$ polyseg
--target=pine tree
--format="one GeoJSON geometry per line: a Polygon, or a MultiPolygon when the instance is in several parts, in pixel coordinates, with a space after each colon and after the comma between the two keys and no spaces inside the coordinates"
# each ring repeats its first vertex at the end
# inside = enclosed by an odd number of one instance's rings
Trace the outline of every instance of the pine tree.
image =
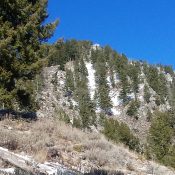
{"type": "Polygon", "coordinates": [[[156,96],[157,102],[160,101],[160,104],[165,103],[165,99],[166,99],[168,95],[167,82],[165,77],[163,73],[158,71],[158,68],[154,66],[145,66],[144,69],[145,75],[146,75],[149,86],[157,93],[157,98],[156,96]]]}
{"type": "Polygon", "coordinates": [[[0,63],[0,102],[6,107],[13,107],[14,99],[20,103],[21,107],[28,108],[32,108],[31,99],[31,95],[33,92],[32,81],[41,68],[45,61],[43,58],[42,47],[43,47],[42,43],[52,36],[54,30],[58,22],[43,25],[44,20],[46,19],[48,15],[46,10],[47,4],[47,0],[17,0],[15,1],[1,0],[0,4],[0,63]]]}
{"type": "Polygon", "coordinates": [[[147,85],[145,85],[144,88],[144,99],[148,104],[150,101],[150,99],[151,95],[149,91],[149,89],[147,85]]]}
{"type": "Polygon", "coordinates": [[[120,96],[119,96],[121,100],[122,100],[125,105],[129,102],[128,94],[130,91],[131,90],[130,85],[128,79],[128,61],[127,57],[123,54],[120,56],[116,55],[115,64],[115,68],[117,72],[119,75],[121,87],[120,96]]]}
{"type": "Polygon", "coordinates": [[[94,106],[90,98],[89,90],[87,84],[88,83],[87,76],[87,70],[83,59],[81,58],[78,59],[80,60],[76,60],[74,65],[75,75],[75,90],[76,88],[75,95],[77,97],[75,97],[79,104],[79,113],[81,117],[82,123],[82,127],[84,128],[88,128],[91,124],[95,125],[96,119],[95,113],[94,106]]]}
{"type": "Polygon", "coordinates": [[[140,71],[140,66],[138,62],[133,62],[133,64],[131,64],[127,67],[129,67],[128,74],[128,75],[131,79],[132,83],[131,82],[132,91],[134,92],[135,96],[136,99],[137,97],[136,95],[139,91],[139,85],[140,81],[139,77],[140,71]]]}
{"type": "Polygon", "coordinates": [[[152,157],[157,158],[155,159],[161,162],[164,157],[168,154],[171,143],[173,131],[171,126],[170,123],[170,118],[168,113],[162,113],[158,112],[156,113],[155,113],[149,132],[148,142],[150,147],[150,150],[153,155],[152,157]]]}
{"type": "Polygon", "coordinates": [[[66,91],[71,91],[72,93],[75,89],[74,83],[74,79],[73,72],[71,70],[67,69],[66,70],[66,84],[65,82],[66,91]]]}
{"type": "Polygon", "coordinates": [[[107,113],[109,112],[111,107],[112,107],[111,102],[109,95],[109,87],[107,83],[107,73],[106,60],[104,56],[103,50],[98,50],[95,52],[99,52],[95,55],[97,56],[96,61],[95,67],[96,73],[96,82],[98,86],[97,88],[98,98],[98,102],[101,109],[105,111],[105,113],[107,113]]]}
{"type": "Polygon", "coordinates": [[[135,100],[131,101],[127,111],[127,114],[130,116],[135,117],[135,119],[138,119],[137,112],[138,114],[138,110],[140,106],[140,104],[138,100],[135,100]]]}

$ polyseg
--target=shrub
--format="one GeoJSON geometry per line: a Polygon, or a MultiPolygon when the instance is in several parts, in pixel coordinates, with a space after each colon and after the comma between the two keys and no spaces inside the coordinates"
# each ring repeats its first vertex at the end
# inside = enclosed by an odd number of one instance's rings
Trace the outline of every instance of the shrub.
{"type": "Polygon", "coordinates": [[[137,120],[138,118],[137,114],[138,110],[139,106],[140,106],[139,101],[135,100],[131,101],[130,105],[127,111],[127,114],[130,116],[132,116],[136,118],[137,120]]]}
{"type": "Polygon", "coordinates": [[[120,123],[116,120],[112,119],[106,119],[104,124],[104,128],[103,132],[106,137],[112,140],[117,143],[117,142],[121,142],[128,146],[130,148],[128,149],[134,150],[139,152],[140,150],[140,148],[139,139],[134,136],[131,132],[129,128],[126,124],[123,123],[119,124],[120,123]]]}
{"type": "MultiPolygon", "coordinates": [[[[172,155],[170,151],[171,146],[171,142],[173,134],[173,130],[171,126],[170,120],[169,113],[164,113],[158,112],[154,114],[154,117],[152,121],[151,126],[149,130],[148,142],[149,144],[149,149],[153,157],[157,160],[162,163],[167,162],[166,160],[172,155]]],[[[174,151],[172,151],[173,153],[174,155],[174,151]]]]}

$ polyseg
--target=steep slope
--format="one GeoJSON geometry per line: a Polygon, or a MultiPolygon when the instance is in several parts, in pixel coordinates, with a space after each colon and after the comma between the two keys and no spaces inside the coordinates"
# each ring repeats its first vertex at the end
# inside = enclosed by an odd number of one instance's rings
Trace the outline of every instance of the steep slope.
{"type": "MultiPolygon", "coordinates": [[[[0,122],[1,137],[0,144],[10,149],[9,150],[0,147],[0,157],[12,164],[30,171],[38,171],[52,175],[56,172],[68,172],[72,174],[77,171],[82,173],[89,172],[92,168],[101,169],[106,169],[109,171],[120,171],[124,173],[124,175],[140,175],[138,174],[146,175],[150,174],[160,175],[164,174],[169,175],[174,175],[175,172],[171,169],[151,161],[147,160],[142,156],[130,151],[121,144],[114,144],[110,142],[101,134],[93,132],[84,132],[71,126],[57,120],[44,118],[33,123],[15,121],[7,120],[0,122]],[[12,143],[16,141],[17,146],[12,152],[12,143]]],[[[8,169],[0,169],[0,171],[7,171],[11,170],[9,165],[8,169]]]]}
{"type": "Polygon", "coordinates": [[[93,105],[93,106],[88,109],[90,110],[95,108],[96,114],[96,123],[98,126],[99,114],[101,113],[114,118],[121,122],[127,123],[134,133],[142,139],[142,141],[145,141],[150,124],[151,116],[154,111],[167,111],[171,109],[170,103],[171,103],[170,99],[172,91],[170,87],[173,85],[174,79],[174,73],[165,72],[164,68],[149,65],[141,62],[127,61],[124,56],[117,55],[117,57],[110,57],[113,51],[110,52],[102,65],[105,49],[103,50],[100,46],[93,45],[91,49],[83,56],[83,61],[80,57],[75,61],[67,62],[65,65],[65,70],[61,70],[58,65],[44,68],[43,72],[44,84],[39,96],[40,98],[39,102],[41,107],[39,111],[39,115],[55,116],[57,111],[61,109],[70,117],[70,120],[73,124],[73,118],[79,116],[81,110],[79,105],[83,102],[77,96],[81,94],[80,90],[84,88],[76,85],[78,80],[77,76],[84,76],[83,81],[86,77],[87,79],[85,83],[88,89],[88,94],[93,105]],[[109,107],[101,106],[100,100],[105,102],[109,101],[109,107]],[[158,86],[163,86],[164,90],[159,87],[154,87],[153,80],[155,83],[163,81],[158,86]],[[100,87],[99,80],[100,76],[102,76],[102,82],[106,81],[106,86],[105,84],[100,87]],[[66,71],[70,71],[71,77],[68,76],[66,71]],[[85,69],[85,73],[81,72],[81,69],[85,69]],[[85,68],[81,68],[82,64],[84,64],[85,68]],[[70,85],[71,83],[74,89],[71,89],[70,85]],[[79,75],[75,69],[79,69],[78,71],[79,75]],[[101,74],[101,69],[104,69],[101,74]],[[155,78],[150,76],[154,76],[155,71],[155,78]],[[161,78],[156,76],[163,76],[161,78]],[[168,94],[163,95],[164,92],[168,94]],[[103,97],[104,93],[107,95],[103,97]]]}

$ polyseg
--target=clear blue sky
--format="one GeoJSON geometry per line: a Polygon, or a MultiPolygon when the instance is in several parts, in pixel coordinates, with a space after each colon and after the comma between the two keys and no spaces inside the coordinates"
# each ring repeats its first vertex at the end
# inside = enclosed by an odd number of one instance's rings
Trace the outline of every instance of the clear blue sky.
{"type": "Polygon", "coordinates": [[[74,38],[80,40],[90,40],[101,45],[109,45],[120,53],[125,53],[130,58],[144,59],[151,63],[172,64],[175,68],[175,0],[49,0],[48,11],[50,15],[48,21],[52,21],[56,19],[60,19],[60,23],[53,38],[48,42],[53,42],[62,37],[66,39],[74,38]]]}

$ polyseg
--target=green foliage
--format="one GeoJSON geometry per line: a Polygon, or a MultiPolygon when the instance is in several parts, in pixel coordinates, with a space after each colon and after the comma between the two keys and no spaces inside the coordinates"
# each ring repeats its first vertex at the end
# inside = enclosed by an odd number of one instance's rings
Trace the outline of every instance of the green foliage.
{"type": "Polygon", "coordinates": [[[4,95],[0,99],[0,103],[5,105],[3,107],[13,107],[14,101],[18,103],[20,99],[20,107],[25,108],[32,108],[32,99],[31,95],[33,91],[32,88],[32,81],[35,77],[35,76],[47,62],[43,58],[45,54],[43,51],[43,47],[46,47],[42,43],[52,36],[54,30],[58,22],[43,25],[44,20],[48,17],[46,9],[47,5],[47,0],[38,0],[34,1],[26,0],[20,0],[14,1],[2,0],[0,3],[0,63],[0,93],[4,95]]]}
{"type": "Polygon", "coordinates": [[[170,86],[169,93],[169,97],[168,95],[169,99],[169,102],[173,110],[175,110],[175,78],[173,78],[173,80],[170,86]]]}
{"type": "Polygon", "coordinates": [[[170,121],[169,113],[165,113],[157,112],[153,118],[149,132],[148,140],[150,152],[152,153],[152,158],[156,159],[158,161],[163,163],[164,162],[164,158],[169,154],[170,154],[169,150],[171,146],[171,142],[173,134],[173,130],[170,123],[171,119],[170,121]]]}
{"type": "Polygon", "coordinates": [[[139,75],[141,71],[140,70],[140,66],[139,62],[133,62],[133,63],[129,65],[128,74],[130,77],[132,82],[131,86],[133,91],[136,97],[136,93],[138,93],[139,89],[139,84],[140,82],[139,75]]]}
{"type": "Polygon", "coordinates": [[[82,128],[81,120],[78,118],[79,119],[75,118],[73,120],[73,126],[77,128],[82,128]]]}
{"type": "Polygon", "coordinates": [[[150,66],[146,65],[144,67],[144,72],[147,78],[148,83],[151,88],[156,92],[159,97],[158,97],[160,100],[160,104],[165,103],[165,100],[168,95],[167,82],[165,77],[163,73],[158,71],[158,68],[154,66],[150,66]]]}
{"type": "Polygon", "coordinates": [[[129,84],[128,77],[128,60],[124,54],[121,55],[123,56],[118,57],[118,55],[116,55],[115,68],[119,76],[121,85],[120,98],[123,102],[124,106],[125,105],[129,102],[128,93],[130,93],[131,89],[130,82],[129,84]]]}
{"type": "Polygon", "coordinates": [[[95,66],[96,74],[97,91],[98,95],[98,101],[99,105],[104,111],[110,109],[112,107],[111,102],[109,95],[109,87],[107,83],[107,73],[106,58],[104,53],[103,50],[96,50],[95,58],[96,60],[95,66]]]}
{"type": "Polygon", "coordinates": [[[66,70],[66,80],[65,87],[68,92],[69,90],[73,92],[75,89],[74,83],[74,79],[73,72],[71,70],[67,69],[66,70]]]}
{"type": "Polygon", "coordinates": [[[152,114],[150,110],[148,110],[147,113],[147,122],[151,122],[152,118],[152,114]]]}
{"type": "Polygon", "coordinates": [[[139,139],[134,136],[131,132],[128,126],[126,125],[128,124],[122,123],[120,125],[120,141],[129,147],[129,149],[134,150],[139,152],[140,150],[140,146],[139,139]]]}
{"type": "Polygon", "coordinates": [[[174,168],[175,168],[175,145],[171,145],[173,146],[170,146],[168,153],[163,157],[162,161],[165,166],[170,166],[174,168]]]}
{"type": "Polygon", "coordinates": [[[150,101],[150,99],[151,95],[149,91],[149,88],[146,84],[144,87],[144,99],[146,102],[147,103],[151,102],[150,101]]]}
{"type": "Polygon", "coordinates": [[[130,103],[129,108],[128,106],[127,114],[130,116],[132,116],[136,118],[137,119],[138,119],[137,116],[138,109],[140,106],[140,102],[136,100],[132,100],[130,103]]]}
{"type": "Polygon", "coordinates": [[[62,40],[58,40],[56,44],[54,44],[51,48],[50,46],[48,59],[49,61],[49,65],[60,65],[60,69],[63,70],[65,69],[65,64],[70,61],[74,61],[80,58],[80,57],[82,58],[86,57],[86,59],[88,54],[89,56],[91,45],[93,44],[89,41],[78,41],[73,39],[71,40],[65,40],[67,41],[62,40]]]}
{"type": "Polygon", "coordinates": [[[164,66],[164,70],[166,74],[168,73],[173,76],[174,76],[174,74],[173,67],[171,66],[164,66]]]}
{"type": "Polygon", "coordinates": [[[55,111],[59,119],[59,120],[63,121],[68,124],[69,122],[70,124],[70,118],[69,117],[64,110],[60,108],[61,109],[56,109],[56,111],[55,111]]]}
{"type": "Polygon", "coordinates": [[[87,84],[88,83],[87,76],[87,70],[83,59],[82,58],[80,59],[75,61],[74,67],[75,79],[75,97],[77,102],[78,100],[79,108],[79,113],[81,117],[82,123],[82,127],[84,128],[88,128],[91,124],[95,124],[96,116],[93,102],[91,101],[89,92],[87,84]]]}
{"type": "Polygon", "coordinates": [[[112,119],[106,119],[104,123],[104,128],[103,132],[106,137],[112,140],[117,143],[120,142],[121,142],[128,146],[130,150],[140,151],[140,146],[139,139],[134,136],[131,132],[129,128],[126,124],[123,123],[119,124],[120,123],[116,120],[112,119]]]}

